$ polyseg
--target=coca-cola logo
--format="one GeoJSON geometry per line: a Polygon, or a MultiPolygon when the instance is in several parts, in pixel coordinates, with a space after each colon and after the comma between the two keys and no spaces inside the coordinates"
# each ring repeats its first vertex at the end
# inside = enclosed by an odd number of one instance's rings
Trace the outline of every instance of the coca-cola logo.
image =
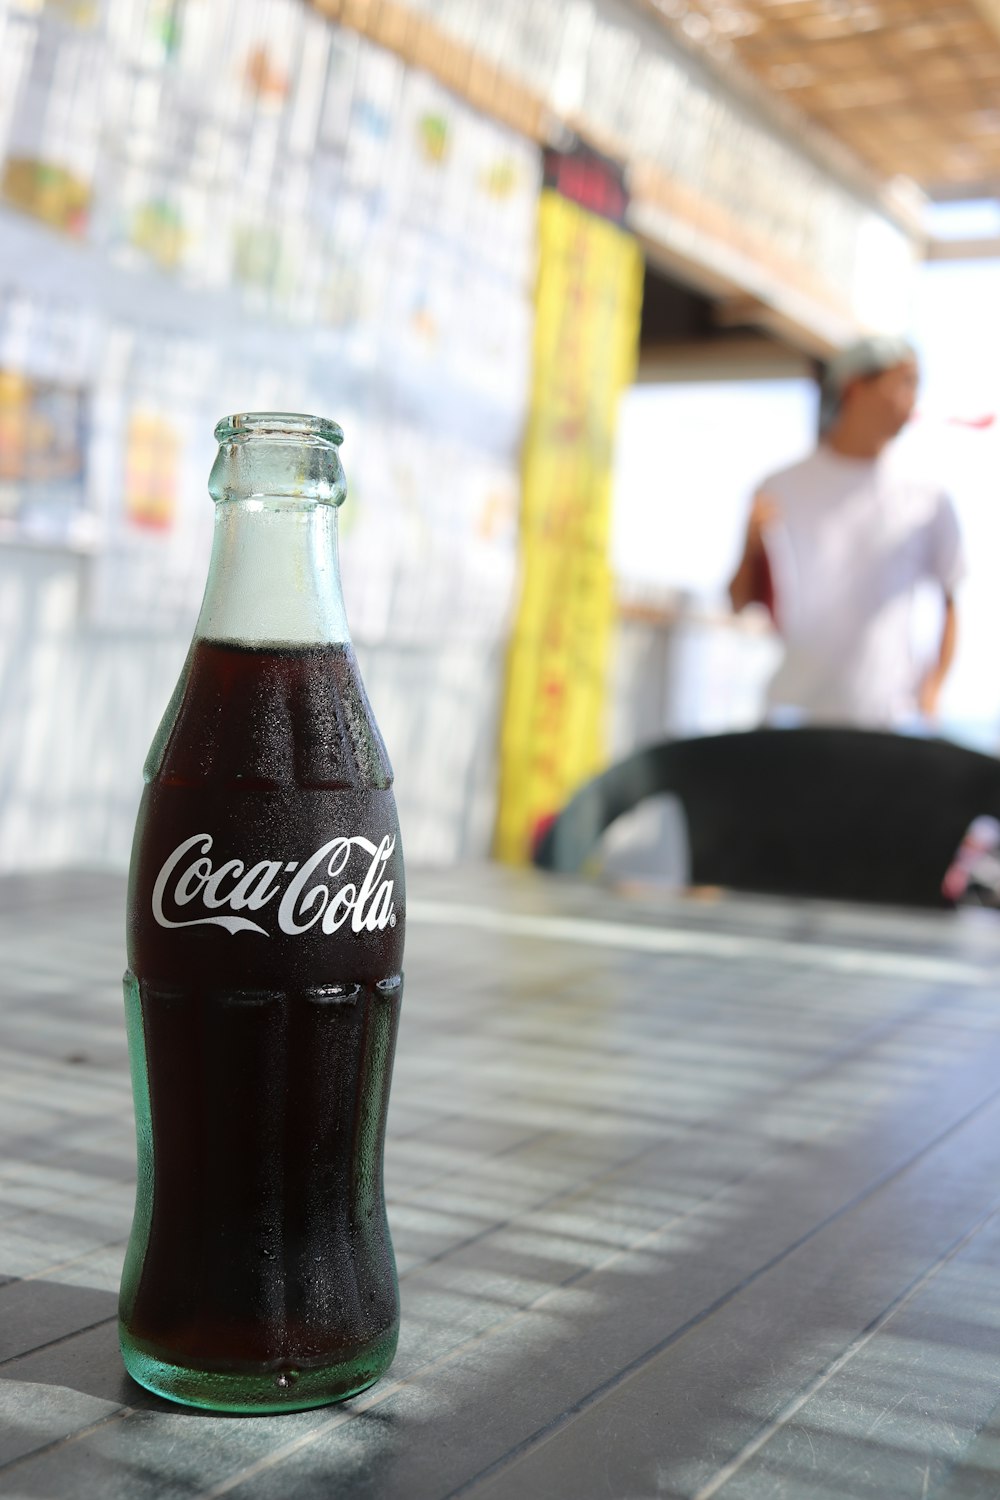
{"type": "Polygon", "coordinates": [[[280,896],[275,913],[279,931],[295,937],[319,925],[327,936],[350,924],[352,933],[373,932],[394,926],[393,881],[382,877],[395,848],[395,838],[383,837],[378,845],[359,835],[335,837],[322,845],[304,863],[262,860],[248,867],[236,858],[214,866],[210,854],[214,840],[209,833],[197,833],[180,843],[162,864],[152,892],[152,912],[157,924],[170,929],[213,924],[234,934],[245,931],[271,936],[265,927],[247,917],[228,914],[245,910],[259,911],[280,896]],[[331,887],[345,872],[356,849],[369,858],[363,878],[331,887]],[[182,919],[166,913],[182,911],[198,900],[201,909],[222,914],[189,916],[182,919]]]}

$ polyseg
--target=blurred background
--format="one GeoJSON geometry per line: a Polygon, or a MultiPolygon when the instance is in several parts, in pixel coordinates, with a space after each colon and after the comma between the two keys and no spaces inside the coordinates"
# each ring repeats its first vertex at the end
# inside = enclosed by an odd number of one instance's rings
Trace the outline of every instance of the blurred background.
{"type": "MultiPolygon", "coordinates": [[[[127,863],[144,755],[185,656],[207,569],[213,508],[205,492],[217,417],[249,408],[320,412],[343,424],[350,498],[341,513],[343,578],[352,628],[372,702],[393,756],[408,858],[435,865],[494,853],[515,862],[575,787],[609,760],[653,739],[754,726],[778,649],[764,611],[733,618],[724,599],[756,481],[816,442],[818,369],[834,349],[871,330],[908,333],[925,369],[918,415],[904,439],[920,466],[943,475],[961,516],[969,559],[958,660],[946,687],[940,729],[954,740],[993,753],[1000,738],[998,477],[1000,454],[1000,9],[990,0],[228,0],[0,0],[0,870],[127,863]]],[[[935,600],[914,627],[933,639],[935,600]]]]}

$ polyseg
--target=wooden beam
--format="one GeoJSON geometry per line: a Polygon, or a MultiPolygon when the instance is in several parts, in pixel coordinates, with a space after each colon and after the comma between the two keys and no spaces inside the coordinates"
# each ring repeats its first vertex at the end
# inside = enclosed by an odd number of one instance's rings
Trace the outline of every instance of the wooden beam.
{"type": "Polygon", "coordinates": [[[729,337],[703,341],[686,341],[643,348],[640,352],[636,383],[644,384],[728,380],[789,379],[810,377],[813,372],[812,361],[797,348],[776,338],[758,334],[738,338],[729,337]]]}
{"type": "Polygon", "coordinates": [[[929,242],[926,253],[926,260],[935,261],[1000,260],[1000,236],[965,239],[933,239],[929,242]]]}
{"type": "Polygon", "coordinates": [[[759,297],[746,294],[742,294],[719,301],[713,309],[713,320],[716,326],[722,328],[731,328],[745,326],[756,326],[760,321],[762,314],[766,314],[767,308],[759,297]]]}

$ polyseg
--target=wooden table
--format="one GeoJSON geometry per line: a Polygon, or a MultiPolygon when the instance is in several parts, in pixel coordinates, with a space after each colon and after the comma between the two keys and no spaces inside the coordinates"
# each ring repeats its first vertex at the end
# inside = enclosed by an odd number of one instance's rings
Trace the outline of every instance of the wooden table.
{"type": "Polygon", "coordinates": [[[696,903],[483,870],[412,877],[407,982],[387,1152],[390,1216],[401,1275],[403,1334],[395,1365],[379,1385],[347,1405],[280,1417],[217,1417],[170,1406],[132,1385],[119,1363],[114,1322],[118,1276],[132,1208],[134,1149],[120,991],[123,883],[112,876],[63,875],[0,881],[0,1136],[0,1495],[88,1500],[237,1496],[245,1500],[474,1496],[476,1500],[684,1497],[688,1500],[996,1500],[1000,1477],[1000,921],[741,900],[696,903]]]}

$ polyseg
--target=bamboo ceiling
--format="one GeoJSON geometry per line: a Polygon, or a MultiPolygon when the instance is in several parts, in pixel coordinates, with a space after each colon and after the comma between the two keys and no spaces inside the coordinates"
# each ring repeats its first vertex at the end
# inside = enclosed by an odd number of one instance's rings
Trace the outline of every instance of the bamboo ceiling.
{"type": "Polygon", "coordinates": [[[729,53],[771,90],[842,141],[883,178],[909,177],[932,195],[954,196],[958,192],[996,192],[1000,186],[1000,0],[651,0],[654,7],[690,41],[715,53],[729,53]]]}

